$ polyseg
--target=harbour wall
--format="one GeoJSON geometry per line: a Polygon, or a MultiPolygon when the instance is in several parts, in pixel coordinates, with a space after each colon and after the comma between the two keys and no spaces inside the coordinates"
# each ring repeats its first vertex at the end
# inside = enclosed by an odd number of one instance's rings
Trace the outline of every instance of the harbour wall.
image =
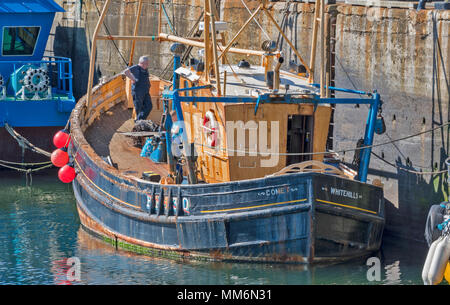
{"type": "MultiPolygon", "coordinates": [[[[376,135],[374,144],[391,143],[374,147],[368,179],[380,178],[384,186],[387,213],[386,234],[422,241],[427,212],[430,206],[447,199],[448,190],[444,162],[448,155],[449,143],[448,127],[437,127],[449,121],[449,106],[450,52],[449,44],[450,12],[426,9],[418,12],[413,9],[368,7],[343,4],[337,4],[326,7],[331,21],[330,31],[334,61],[335,86],[368,91],[376,90],[381,94],[386,131],[383,135],[376,135]],[[400,141],[394,140],[423,132],[423,134],[400,141]]],[[[104,1],[74,0],[57,2],[66,9],[66,13],[57,15],[48,48],[50,54],[71,57],[74,64],[74,93],[77,98],[85,94],[88,74],[91,38],[104,1]]],[[[273,4],[274,17],[308,63],[310,55],[310,45],[314,15],[314,3],[287,3],[281,1],[273,4]]],[[[364,106],[337,106],[334,114],[333,139],[333,150],[338,151],[356,147],[357,140],[362,137],[368,109],[364,106]]],[[[99,41],[96,62],[95,82],[101,81],[103,77],[111,76],[124,70],[130,58],[131,41],[99,41]]],[[[166,12],[172,24],[167,23],[164,15],[162,32],[186,36],[195,32],[197,20],[202,11],[203,1],[185,1],[173,0],[174,5],[166,5],[166,12]]],[[[259,25],[252,21],[236,42],[235,47],[260,49],[261,43],[269,37],[278,42],[283,50],[286,61],[299,61],[273,25],[261,14],[256,20],[266,31],[261,31],[259,25]]],[[[132,35],[139,1],[123,1],[115,0],[111,5],[102,33],[107,35],[112,34],[132,35]]],[[[169,43],[147,42],[136,42],[136,57],[145,54],[150,54],[152,74],[169,77],[171,55],[168,50],[169,43]]],[[[231,20],[225,39],[230,40],[239,28],[250,16],[240,0],[218,1],[219,13],[224,20],[231,20]]],[[[142,8],[141,23],[138,35],[157,35],[157,15],[158,1],[145,1],[142,8]]],[[[340,153],[340,158],[351,165],[354,157],[354,152],[340,153]]],[[[245,57],[241,55],[228,56],[231,63],[236,63],[245,57]]],[[[257,7],[257,1],[245,1],[252,12],[257,7]]],[[[259,64],[258,59],[248,57],[251,64],[259,64]]]]}

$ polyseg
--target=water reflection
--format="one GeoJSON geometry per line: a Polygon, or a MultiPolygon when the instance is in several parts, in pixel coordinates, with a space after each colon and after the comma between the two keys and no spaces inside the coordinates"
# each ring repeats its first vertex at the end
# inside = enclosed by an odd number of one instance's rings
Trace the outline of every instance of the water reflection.
{"type": "Polygon", "coordinates": [[[386,249],[378,254],[381,260],[381,268],[383,273],[380,282],[371,282],[367,280],[368,267],[365,259],[350,262],[331,265],[317,265],[313,266],[303,265],[229,263],[209,262],[177,261],[140,255],[118,249],[93,237],[80,228],[78,232],[78,242],[77,255],[82,256],[82,283],[99,284],[149,284],[206,285],[210,284],[225,285],[265,284],[286,285],[327,284],[421,284],[420,279],[421,261],[415,260],[413,265],[405,264],[405,268],[409,268],[408,279],[400,270],[399,256],[396,261],[391,262],[389,251],[393,254],[398,253],[397,249],[392,248],[393,244],[388,244],[386,249]]]}

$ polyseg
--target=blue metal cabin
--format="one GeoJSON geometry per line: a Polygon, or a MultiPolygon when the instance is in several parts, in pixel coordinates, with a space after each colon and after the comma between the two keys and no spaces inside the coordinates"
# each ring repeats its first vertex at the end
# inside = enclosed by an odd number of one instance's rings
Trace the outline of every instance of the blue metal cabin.
{"type": "Polygon", "coordinates": [[[64,9],[51,0],[25,0],[17,1],[8,0],[0,2],[0,128],[6,123],[13,127],[65,126],[71,111],[76,104],[72,93],[72,68],[70,59],[59,57],[43,57],[56,12],[64,12],[64,9]]]}

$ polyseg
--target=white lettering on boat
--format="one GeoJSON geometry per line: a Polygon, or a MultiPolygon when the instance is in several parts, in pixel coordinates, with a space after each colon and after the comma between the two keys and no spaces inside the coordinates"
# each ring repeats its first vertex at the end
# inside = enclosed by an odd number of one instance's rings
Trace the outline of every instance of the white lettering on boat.
{"type": "Polygon", "coordinates": [[[293,192],[298,191],[298,187],[287,186],[283,186],[285,187],[273,188],[267,189],[263,191],[258,192],[257,196],[275,196],[293,192]]]}
{"type": "Polygon", "coordinates": [[[362,198],[362,195],[357,192],[350,191],[342,189],[334,188],[335,187],[330,187],[330,191],[332,195],[338,196],[345,197],[353,199],[358,199],[362,198]]]}

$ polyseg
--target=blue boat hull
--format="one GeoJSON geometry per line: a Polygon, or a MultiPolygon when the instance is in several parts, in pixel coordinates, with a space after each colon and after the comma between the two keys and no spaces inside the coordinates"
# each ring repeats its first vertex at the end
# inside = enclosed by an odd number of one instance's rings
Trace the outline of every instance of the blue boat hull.
{"type": "Polygon", "coordinates": [[[308,263],[349,259],[368,255],[380,248],[384,224],[384,202],[382,189],[369,184],[318,173],[302,173],[217,184],[183,185],[162,185],[124,176],[102,162],[94,162],[85,151],[74,142],[75,162],[79,171],[73,186],[82,227],[115,246],[150,255],[206,260],[308,263]]]}

